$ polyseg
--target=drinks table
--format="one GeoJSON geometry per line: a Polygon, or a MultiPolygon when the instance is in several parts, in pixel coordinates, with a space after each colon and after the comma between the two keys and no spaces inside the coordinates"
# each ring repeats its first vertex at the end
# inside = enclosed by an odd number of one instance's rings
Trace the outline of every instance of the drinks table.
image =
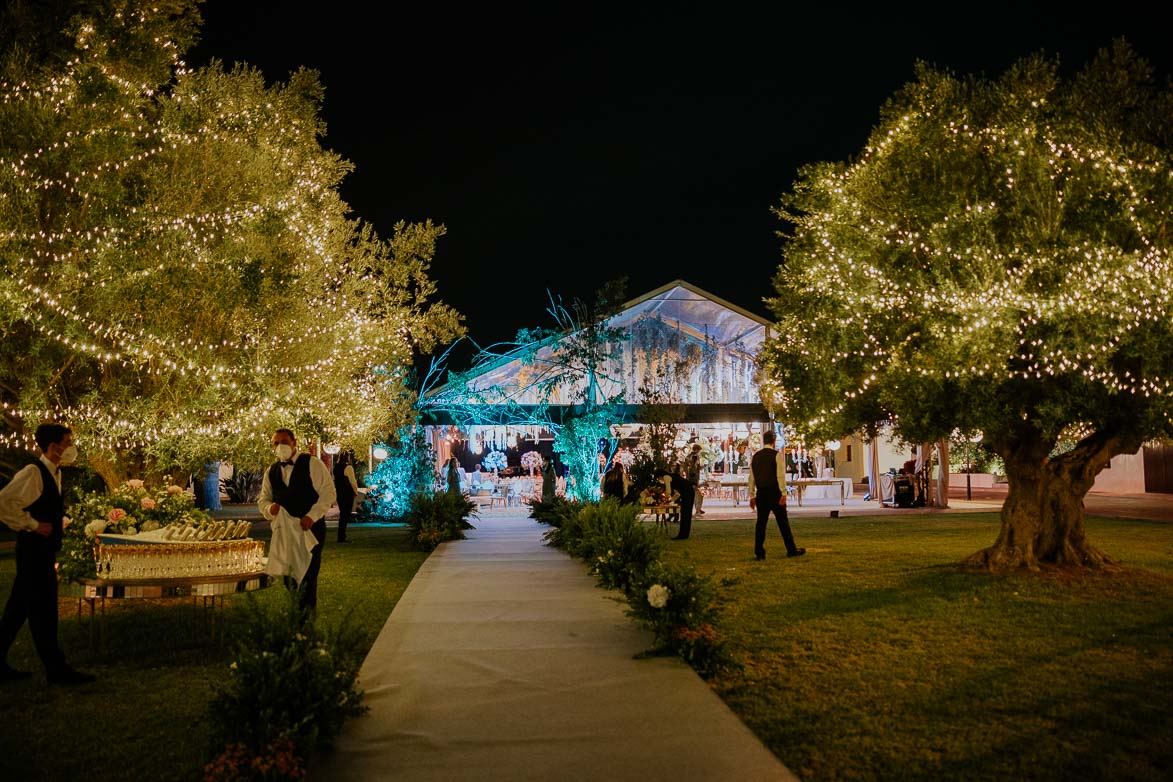
{"type": "Polygon", "coordinates": [[[223,613],[224,599],[227,595],[256,591],[272,585],[274,579],[262,570],[237,573],[200,575],[187,577],[117,578],[82,578],[62,587],[61,596],[78,598],[78,619],[82,620],[84,604],[88,603],[91,645],[102,646],[106,636],[106,600],[192,598],[193,604],[203,603],[204,628],[213,640],[223,641],[223,613]]]}

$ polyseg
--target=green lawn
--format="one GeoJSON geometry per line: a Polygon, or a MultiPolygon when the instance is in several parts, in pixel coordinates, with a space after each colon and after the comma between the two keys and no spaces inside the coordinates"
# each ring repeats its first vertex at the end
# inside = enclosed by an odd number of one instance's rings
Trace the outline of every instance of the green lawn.
{"type": "Polygon", "coordinates": [[[1096,518],[1087,523],[1092,541],[1124,562],[1125,573],[1074,578],[1058,574],[997,577],[959,573],[953,563],[994,541],[999,522],[994,514],[796,519],[792,526],[806,557],[787,560],[776,526],[770,528],[765,562],[752,560],[752,521],[695,521],[690,541],[669,544],[668,558],[685,558],[702,571],[740,579],[723,590],[728,598],[721,625],[743,669],[714,679],[710,684],[770,748],[803,780],[1167,780],[1173,771],[1173,524],[1096,518]]]}
{"type": "MultiPolygon", "coordinates": [[[[202,607],[185,600],[107,602],[106,644],[92,650],[89,624],[77,621],[76,601],[64,601],[59,637],[69,659],[77,667],[98,675],[96,683],[76,688],[47,687],[26,626],[8,658],[12,666],[37,672],[30,681],[0,686],[0,755],[4,779],[31,782],[35,780],[155,780],[202,780],[202,765],[208,760],[208,729],[203,716],[215,683],[230,662],[229,649],[209,641],[202,607]]],[[[349,534],[353,542],[341,547],[328,540],[319,585],[319,621],[335,627],[346,613],[367,630],[371,644],[426,555],[409,547],[405,529],[352,527],[349,534]]],[[[11,550],[0,553],[0,602],[7,599],[15,569],[11,550]]],[[[248,598],[238,595],[227,598],[228,634],[231,638],[231,604],[248,598]]],[[[258,599],[271,600],[280,597],[279,586],[256,594],[258,599]]]]}
{"type": "MultiPolygon", "coordinates": [[[[808,556],[787,560],[775,527],[768,533],[766,562],[753,562],[751,521],[695,521],[692,540],[668,544],[669,557],[685,557],[704,572],[733,577],[721,626],[744,668],[711,681],[716,691],[791,769],[805,780],[1009,780],[1168,779],[1173,757],[1173,523],[1090,519],[1092,540],[1124,562],[1127,572],[1073,579],[1055,575],[996,577],[959,574],[952,564],[995,539],[996,515],[947,515],[794,520],[795,533],[808,556]]],[[[63,601],[62,644],[76,666],[99,674],[99,682],[82,688],[45,688],[26,629],[8,659],[17,667],[39,671],[31,682],[0,687],[0,751],[6,780],[198,780],[208,744],[203,714],[215,681],[229,661],[227,651],[205,640],[202,610],[185,603],[128,602],[108,609],[106,648],[91,652],[88,626],[77,621],[75,607],[63,601]]],[[[402,529],[358,528],[349,547],[328,544],[320,589],[322,621],[333,623],[348,611],[367,628],[372,641],[425,555],[410,548],[402,529]]],[[[0,600],[6,599],[13,572],[12,554],[0,552],[0,600]]]]}

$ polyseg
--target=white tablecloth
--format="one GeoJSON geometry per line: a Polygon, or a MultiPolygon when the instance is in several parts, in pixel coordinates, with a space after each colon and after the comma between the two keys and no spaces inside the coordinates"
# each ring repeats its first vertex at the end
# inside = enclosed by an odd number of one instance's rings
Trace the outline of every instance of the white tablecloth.
{"type": "MultiPolygon", "coordinates": [[[[804,488],[803,495],[803,500],[812,499],[840,499],[840,486],[832,485],[811,485],[804,488]]],[[[821,480],[832,480],[836,481],[842,485],[842,498],[851,498],[853,490],[853,483],[851,478],[826,478],[821,480]]]]}

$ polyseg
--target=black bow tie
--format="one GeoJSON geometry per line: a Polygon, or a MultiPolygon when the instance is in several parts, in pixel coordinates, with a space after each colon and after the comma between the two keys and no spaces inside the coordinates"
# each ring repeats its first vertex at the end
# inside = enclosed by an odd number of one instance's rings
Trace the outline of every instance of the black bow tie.
{"type": "Polygon", "coordinates": [[[289,460],[287,461],[282,461],[278,463],[282,465],[283,466],[290,466],[294,465],[294,461],[293,460],[289,460]]]}

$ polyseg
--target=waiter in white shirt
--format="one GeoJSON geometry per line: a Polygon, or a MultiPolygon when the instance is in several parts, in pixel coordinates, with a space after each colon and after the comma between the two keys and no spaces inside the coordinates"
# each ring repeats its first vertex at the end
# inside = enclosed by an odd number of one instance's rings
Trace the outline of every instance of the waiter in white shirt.
{"type": "Polygon", "coordinates": [[[285,576],[287,585],[298,590],[302,609],[315,610],[317,601],[317,583],[326,534],[325,514],[336,501],[336,491],[330,471],[321,460],[309,454],[297,452],[297,440],[290,429],[277,429],[273,435],[272,444],[277,459],[265,473],[257,505],[263,516],[273,523],[273,538],[270,549],[283,548],[291,551],[301,544],[301,530],[310,530],[317,542],[311,552],[309,565],[300,579],[285,576]],[[277,541],[277,535],[296,537],[296,540],[277,541]]]}
{"type": "Polygon", "coordinates": [[[70,428],[60,424],[41,424],[36,430],[35,439],[41,452],[40,460],[21,469],[0,493],[0,520],[17,533],[16,553],[16,576],[0,624],[0,682],[28,678],[28,672],[13,669],[7,665],[7,654],[23,624],[28,621],[36,650],[44,666],[50,684],[83,684],[95,680],[92,674],[80,672],[68,665],[58,643],[58,589],[56,569],[56,553],[61,547],[64,522],[64,505],[61,487],[60,465],[73,463],[77,455],[70,428]]]}

